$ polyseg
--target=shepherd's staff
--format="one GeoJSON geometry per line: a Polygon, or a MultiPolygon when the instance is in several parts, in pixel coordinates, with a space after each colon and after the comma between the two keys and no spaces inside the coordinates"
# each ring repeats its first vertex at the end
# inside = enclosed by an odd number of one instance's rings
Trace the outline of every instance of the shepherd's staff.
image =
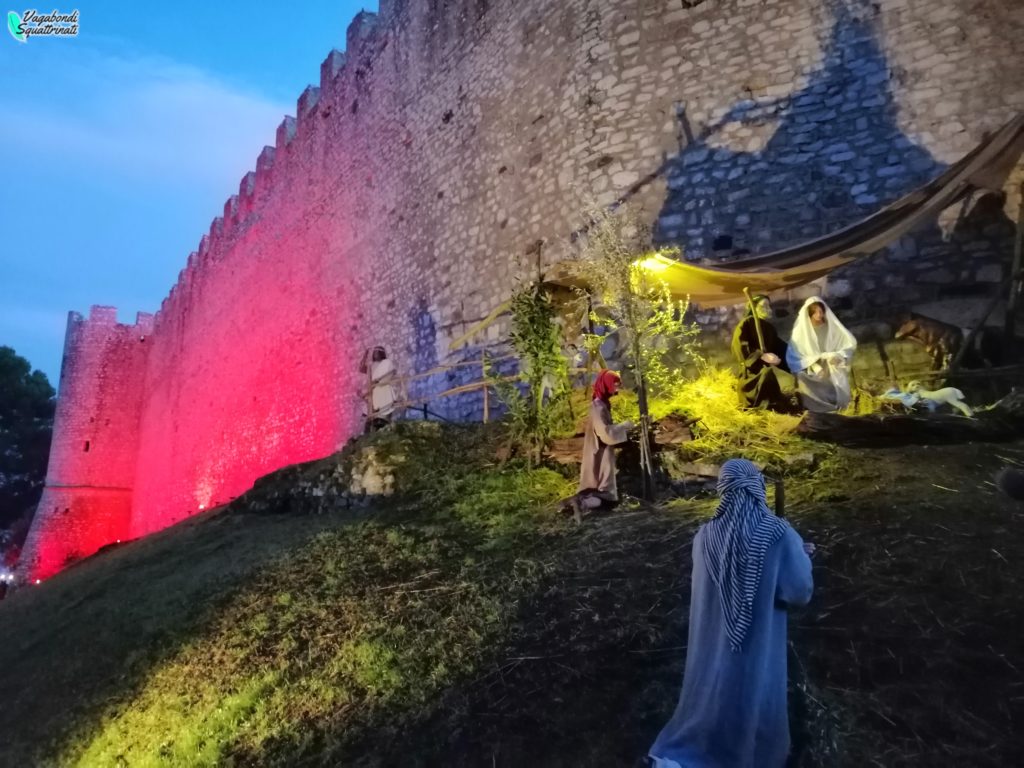
{"type": "MultiPolygon", "coordinates": [[[[753,319],[759,347],[762,354],[766,353],[765,345],[761,328],[755,305],[752,298],[748,287],[744,286],[743,291],[746,298],[753,319]]],[[[781,477],[774,478],[775,502],[775,512],[777,516],[784,517],[785,513],[785,498],[784,483],[781,477]]]]}
{"type": "Polygon", "coordinates": [[[746,298],[752,316],[754,320],[754,324],[760,350],[763,354],[767,351],[765,347],[763,336],[761,328],[754,303],[750,293],[749,288],[745,286],[743,292],[746,298]]]}

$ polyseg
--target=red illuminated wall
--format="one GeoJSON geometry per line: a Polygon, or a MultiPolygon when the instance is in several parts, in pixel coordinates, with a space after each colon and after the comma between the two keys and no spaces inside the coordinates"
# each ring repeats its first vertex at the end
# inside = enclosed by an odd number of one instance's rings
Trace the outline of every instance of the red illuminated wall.
{"type": "Polygon", "coordinates": [[[128,537],[138,444],[138,430],[146,362],[150,348],[153,316],[140,314],[135,325],[117,324],[115,308],[94,306],[87,320],[74,311],[69,315],[53,437],[46,482],[19,568],[30,578],[46,578],[76,559],[94,553],[100,546],[128,537]]]}
{"type": "Polygon", "coordinates": [[[227,501],[248,489],[255,478],[286,465],[326,455],[336,450],[347,436],[352,405],[342,396],[347,369],[357,357],[355,342],[341,328],[355,298],[353,288],[332,283],[311,240],[322,236],[315,227],[296,228],[294,233],[275,231],[261,221],[253,221],[238,242],[220,251],[215,243],[199,253],[160,312],[145,381],[146,400],[142,412],[131,530],[133,536],[146,534],[193,513],[227,501]]]}

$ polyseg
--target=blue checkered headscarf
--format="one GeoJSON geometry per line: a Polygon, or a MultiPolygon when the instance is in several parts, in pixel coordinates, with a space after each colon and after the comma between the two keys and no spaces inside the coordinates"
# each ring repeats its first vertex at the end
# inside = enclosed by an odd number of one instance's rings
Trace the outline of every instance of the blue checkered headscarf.
{"type": "Polygon", "coordinates": [[[765,479],[752,462],[742,459],[732,459],[723,464],[718,480],[719,506],[715,517],[705,526],[704,555],[706,565],[719,591],[731,650],[739,653],[753,620],[753,604],[762,575],[767,550],[785,534],[787,524],[771,512],[767,505],[765,479]]]}

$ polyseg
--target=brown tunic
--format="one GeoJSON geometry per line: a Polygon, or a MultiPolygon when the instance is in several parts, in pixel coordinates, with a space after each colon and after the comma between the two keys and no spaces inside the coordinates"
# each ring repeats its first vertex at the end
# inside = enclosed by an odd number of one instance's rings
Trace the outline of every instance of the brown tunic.
{"type": "Polygon", "coordinates": [[[611,501],[618,501],[615,452],[613,446],[625,442],[628,437],[626,425],[616,425],[612,423],[609,405],[599,399],[594,399],[591,404],[585,430],[580,479],[580,492],[591,492],[604,499],[611,501]]]}

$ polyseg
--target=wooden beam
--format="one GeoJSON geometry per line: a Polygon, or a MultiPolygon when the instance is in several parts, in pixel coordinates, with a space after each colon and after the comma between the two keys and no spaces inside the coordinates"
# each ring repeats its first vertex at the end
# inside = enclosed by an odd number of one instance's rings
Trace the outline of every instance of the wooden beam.
{"type": "Polygon", "coordinates": [[[1022,267],[1022,251],[1024,251],[1024,182],[1022,182],[1019,191],[1019,202],[1016,234],[1013,259],[1010,275],[1017,277],[1011,278],[1004,323],[1004,349],[1008,354],[1013,348],[1013,343],[1015,336],[1015,317],[1017,305],[1021,290],[1020,272],[1022,267]]]}
{"type": "MultiPolygon", "coordinates": [[[[971,330],[964,340],[949,366],[949,370],[951,374],[957,371],[962,360],[973,343],[976,336],[983,329],[988,318],[1002,299],[1007,285],[1012,285],[1021,278],[1021,273],[1018,269],[1011,272],[1009,276],[1000,284],[999,288],[975,326],[971,330]]],[[[1007,313],[1011,309],[1007,307],[1007,313]]]]}

